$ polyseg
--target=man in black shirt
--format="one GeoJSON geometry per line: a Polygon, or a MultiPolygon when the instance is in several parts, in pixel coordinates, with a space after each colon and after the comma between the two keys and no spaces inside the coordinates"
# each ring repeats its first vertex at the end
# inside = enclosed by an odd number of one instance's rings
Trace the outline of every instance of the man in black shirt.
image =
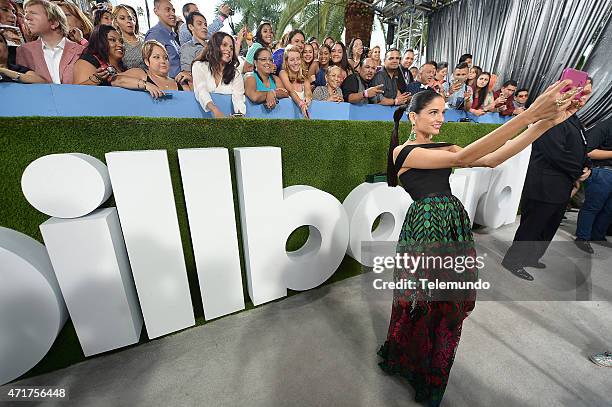
{"type": "MultiPolygon", "coordinates": [[[[560,225],[576,181],[582,182],[590,176],[590,160],[587,156],[585,132],[579,118],[574,114],[570,118],[548,130],[532,144],[532,150],[522,195],[520,224],[513,241],[501,264],[517,277],[531,281],[533,277],[523,267],[545,268],[544,264],[539,261],[544,254],[560,225]]],[[[592,82],[587,82],[584,88],[583,102],[587,100],[591,91],[592,82]]]]}
{"type": "Polygon", "coordinates": [[[576,243],[578,247],[589,253],[594,253],[588,241],[605,241],[606,232],[612,221],[612,117],[595,126],[587,135],[587,150],[593,166],[591,175],[585,182],[585,199],[578,216],[576,234],[576,243]]]}
{"type": "Polygon", "coordinates": [[[402,105],[410,102],[410,96],[406,91],[406,84],[400,69],[400,54],[399,50],[392,48],[385,53],[384,68],[375,75],[371,85],[383,85],[383,94],[375,95],[373,99],[376,103],[383,105],[402,105]]]}
{"type": "Polygon", "coordinates": [[[384,85],[371,86],[371,81],[376,71],[376,62],[371,58],[365,58],[360,61],[360,69],[356,72],[348,76],[344,81],[342,85],[342,90],[344,101],[353,104],[361,104],[376,103],[373,98],[375,96],[382,93],[384,85]]]}

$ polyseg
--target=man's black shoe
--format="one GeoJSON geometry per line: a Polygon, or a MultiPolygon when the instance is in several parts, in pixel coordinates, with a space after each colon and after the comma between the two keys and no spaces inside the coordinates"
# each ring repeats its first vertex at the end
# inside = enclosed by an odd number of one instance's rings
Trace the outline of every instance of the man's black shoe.
{"type": "Polygon", "coordinates": [[[546,264],[545,264],[541,262],[536,262],[532,264],[525,264],[525,267],[530,267],[538,269],[542,269],[546,268],[546,264]]]}
{"type": "Polygon", "coordinates": [[[576,239],[574,242],[579,249],[587,253],[592,254],[594,253],[594,250],[588,241],[580,239],[576,239]]]}
{"type": "Polygon", "coordinates": [[[518,277],[525,280],[532,281],[534,280],[534,277],[529,273],[522,267],[518,267],[520,268],[509,269],[510,272],[517,277],[518,277]]]}
{"type": "Polygon", "coordinates": [[[522,266],[509,264],[510,263],[506,261],[502,261],[500,264],[514,275],[522,279],[529,280],[527,281],[532,281],[534,280],[533,276],[526,271],[522,266]]]}

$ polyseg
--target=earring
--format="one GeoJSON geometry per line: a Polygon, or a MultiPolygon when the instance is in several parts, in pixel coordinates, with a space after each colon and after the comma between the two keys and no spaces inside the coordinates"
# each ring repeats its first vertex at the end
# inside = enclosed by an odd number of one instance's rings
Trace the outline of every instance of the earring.
{"type": "Polygon", "coordinates": [[[408,140],[411,141],[415,141],[416,139],[416,133],[414,129],[414,127],[412,127],[411,130],[410,135],[409,133],[408,140]]]}

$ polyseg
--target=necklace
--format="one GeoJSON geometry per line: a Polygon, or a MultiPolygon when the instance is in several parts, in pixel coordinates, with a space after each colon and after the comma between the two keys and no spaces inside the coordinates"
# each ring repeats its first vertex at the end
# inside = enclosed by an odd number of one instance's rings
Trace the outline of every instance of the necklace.
{"type": "Polygon", "coordinates": [[[155,82],[158,87],[165,89],[170,89],[172,85],[168,85],[168,79],[169,78],[158,75],[157,75],[153,73],[150,73],[154,82],[155,82]],[[158,85],[158,81],[162,81],[162,79],[165,84],[161,86],[158,85]]]}

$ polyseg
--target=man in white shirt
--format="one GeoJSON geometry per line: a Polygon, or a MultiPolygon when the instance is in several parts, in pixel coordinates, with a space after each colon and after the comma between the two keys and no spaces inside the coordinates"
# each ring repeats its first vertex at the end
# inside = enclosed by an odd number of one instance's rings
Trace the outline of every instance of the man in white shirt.
{"type": "Polygon", "coordinates": [[[44,78],[50,83],[61,84],[73,84],[73,65],[79,59],[84,47],[67,39],[68,27],[65,14],[56,4],[43,0],[28,0],[24,6],[26,23],[33,35],[39,35],[38,40],[24,44],[17,48],[16,60],[18,64],[28,67],[44,78]]]}

